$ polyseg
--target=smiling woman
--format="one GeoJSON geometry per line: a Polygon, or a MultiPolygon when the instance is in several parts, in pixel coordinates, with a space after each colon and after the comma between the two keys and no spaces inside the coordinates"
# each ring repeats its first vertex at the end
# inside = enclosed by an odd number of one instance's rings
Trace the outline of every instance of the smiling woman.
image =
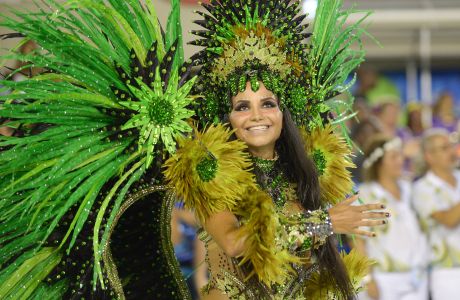
{"type": "MultiPolygon", "coordinates": [[[[203,230],[201,235],[206,245],[210,279],[202,299],[239,299],[240,295],[248,298],[267,299],[278,297],[285,299],[308,299],[310,294],[315,295],[315,289],[303,282],[311,279],[312,273],[317,272],[326,278],[330,285],[326,284],[326,293],[338,293],[345,299],[353,297],[353,286],[342,260],[335,249],[333,233],[347,233],[369,236],[374,236],[372,232],[361,230],[359,226],[377,226],[385,223],[385,212],[373,210],[380,210],[384,207],[380,204],[356,206],[351,205],[358,197],[354,196],[328,209],[322,209],[320,202],[320,190],[317,168],[312,160],[306,154],[299,130],[295,125],[288,108],[281,110],[279,96],[266,88],[264,81],[260,79],[255,90],[250,81],[246,82],[245,89],[240,91],[229,100],[231,109],[229,115],[230,124],[235,131],[236,138],[245,144],[252,160],[253,170],[259,188],[270,196],[269,201],[274,203],[274,214],[251,207],[250,203],[264,200],[252,200],[257,196],[246,194],[242,196],[242,203],[236,205],[248,210],[249,218],[238,212],[238,208],[223,210],[212,213],[201,219],[203,230]],[[273,236],[276,242],[270,245],[272,252],[281,257],[282,271],[276,275],[259,275],[257,279],[251,276],[255,269],[260,272],[255,265],[242,264],[251,251],[252,235],[262,239],[262,247],[267,246],[260,235],[265,235],[252,226],[254,218],[262,219],[267,217],[276,219],[273,236]],[[296,273],[288,272],[291,267],[296,273]],[[312,255],[317,262],[313,264],[312,255]],[[245,280],[249,276],[251,280],[245,280]]],[[[264,264],[272,264],[268,255],[264,264]]],[[[264,230],[271,230],[270,226],[264,230]]]]}
{"type": "Polygon", "coordinates": [[[309,138],[314,134],[334,142],[343,157],[348,153],[328,124],[334,122],[326,116],[330,109],[324,102],[344,90],[343,85],[350,71],[358,65],[362,58],[362,53],[343,48],[349,46],[348,34],[356,29],[352,27],[344,31],[337,19],[349,14],[340,12],[341,1],[322,1],[318,7],[313,34],[317,33],[308,47],[304,42],[306,25],[302,25],[303,15],[297,16],[300,9],[299,1],[292,4],[286,1],[248,1],[244,3],[231,1],[211,1],[210,5],[202,5],[210,14],[200,13],[205,19],[195,22],[206,29],[192,32],[204,38],[191,43],[206,48],[192,57],[194,65],[201,66],[197,82],[197,92],[204,98],[196,107],[204,133],[195,132],[195,141],[183,140],[175,158],[168,160],[166,176],[177,192],[195,212],[203,228],[200,235],[206,246],[209,283],[203,291],[203,299],[351,299],[359,285],[360,270],[368,263],[354,254],[342,259],[336,249],[333,233],[340,233],[373,236],[373,232],[362,230],[360,226],[377,226],[386,223],[382,204],[352,206],[358,195],[341,200],[351,193],[346,169],[349,165],[346,159],[338,161],[339,166],[333,169],[330,159],[332,155],[309,138]],[[243,152],[232,154],[226,143],[215,141],[219,130],[223,140],[232,133],[207,124],[228,121],[234,131],[233,148],[243,152]],[[320,175],[329,174],[329,178],[341,178],[336,182],[329,182],[320,187],[320,175]],[[198,176],[187,174],[183,166],[196,170],[198,176]],[[236,165],[247,166],[244,170],[229,169],[236,165]],[[343,182],[348,187],[337,187],[337,182],[343,182]],[[326,186],[332,191],[320,191],[326,186]]]}

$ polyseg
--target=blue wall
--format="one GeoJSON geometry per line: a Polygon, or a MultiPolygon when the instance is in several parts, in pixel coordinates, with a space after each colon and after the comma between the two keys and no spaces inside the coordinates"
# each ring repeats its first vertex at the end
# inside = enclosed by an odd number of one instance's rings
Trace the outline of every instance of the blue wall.
{"type": "MultiPolygon", "coordinates": [[[[447,91],[451,93],[454,97],[456,104],[460,106],[460,70],[456,71],[451,71],[434,70],[432,73],[432,86],[433,104],[439,95],[443,92],[447,91]]],[[[403,103],[407,103],[408,100],[414,100],[412,99],[407,99],[406,76],[404,71],[399,72],[395,71],[396,72],[383,72],[383,76],[384,75],[392,81],[398,88],[400,90],[403,103]]],[[[418,75],[418,81],[417,98],[420,99],[421,92],[420,85],[420,72],[418,75]]]]}

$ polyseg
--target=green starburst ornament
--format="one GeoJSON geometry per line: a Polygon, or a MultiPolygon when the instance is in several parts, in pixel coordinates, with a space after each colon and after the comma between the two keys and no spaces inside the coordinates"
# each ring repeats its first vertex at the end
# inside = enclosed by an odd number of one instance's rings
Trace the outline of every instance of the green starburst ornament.
{"type": "Polygon", "coordinates": [[[138,87],[130,85],[129,88],[138,101],[123,101],[118,103],[138,113],[136,114],[122,126],[122,130],[134,128],[138,128],[140,131],[138,142],[138,152],[146,151],[147,156],[146,163],[146,167],[149,167],[154,157],[153,155],[155,146],[161,141],[169,153],[174,153],[176,149],[175,144],[175,137],[183,133],[190,132],[192,128],[184,121],[194,115],[193,111],[186,108],[193,101],[193,97],[187,97],[195,81],[196,77],[190,80],[180,88],[178,86],[178,74],[177,70],[173,71],[169,79],[169,83],[165,91],[163,91],[161,78],[159,68],[156,68],[155,75],[155,80],[152,82],[153,90],[141,80],[136,79],[138,87]]]}

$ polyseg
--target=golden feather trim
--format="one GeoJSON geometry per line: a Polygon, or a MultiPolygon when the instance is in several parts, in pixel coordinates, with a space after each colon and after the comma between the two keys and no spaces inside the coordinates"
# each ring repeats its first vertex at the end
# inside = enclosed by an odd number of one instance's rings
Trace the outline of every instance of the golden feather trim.
{"type": "Polygon", "coordinates": [[[173,187],[178,197],[184,201],[186,207],[193,209],[202,225],[210,215],[226,210],[233,211],[236,204],[246,192],[247,188],[256,185],[254,175],[248,171],[253,165],[246,151],[247,146],[240,140],[228,141],[233,132],[223,124],[210,126],[201,133],[195,127],[193,137],[178,137],[178,148],[175,154],[166,161],[164,173],[166,181],[173,187]],[[212,158],[217,160],[217,168],[212,180],[202,181],[196,167],[204,160],[212,158]]]}
{"type": "Polygon", "coordinates": [[[321,152],[325,159],[325,165],[322,173],[319,178],[321,202],[325,203],[336,204],[344,199],[346,195],[350,193],[353,187],[353,182],[351,178],[351,172],[347,169],[356,167],[350,160],[351,150],[342,136],[334,132],[332,125],[328,124],[323,128],[319,127],[314,129],[309,133],[303,128],[299,129],[304,141],[306,151],[311,159],[315,154],[315,150],[321,152]]]}
{"type": "MultiPolygon", "coordinates": [[[[354,249],[350,253],[346,254],[344,251],[340,254],[355,292],[359,292],[362,288],[361,283],[363,279],[368,273],[374,262],[354,249]]],[[[314,272],[306,283],[304,294],[308,299],[323,300],[335,299],[336,295],[336,292],[331,279],[325,278],[320,276],[319,272],[314,272]]]]}
{"type": "Polygon", "coordinates": [[[275,283],[283,283],[288,275],[291,270],[290,263],[301,263],[301,259],[291,254],[285,249],[281,249],[277,244],[277,231],[280,226],[273,201],[269,195],[259,189],[250,189],[242,202],[237,207],[235,214],[242,217],[244,223],[240,229],[240,237],[246,237],[245,244],[246,251],[244,253],[241,262],[243,264],[249,261],[252,263],[253,269],[246,279],[248,279],[252,276],[257,275],[258,280],[269,286],[275,283]]]}

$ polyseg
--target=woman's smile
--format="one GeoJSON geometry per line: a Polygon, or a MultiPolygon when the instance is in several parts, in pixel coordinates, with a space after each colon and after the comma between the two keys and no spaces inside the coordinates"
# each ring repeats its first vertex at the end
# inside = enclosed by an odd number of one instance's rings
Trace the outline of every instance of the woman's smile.
{"type": "Polygon", "coordinates": [[[266,131],[271,127],[268,125],[260,125],[256,126],[253,126],[249,127],[246,129],[247,131],[256,132],[262,132],[260,131],[264,132],[266,131]]]}

